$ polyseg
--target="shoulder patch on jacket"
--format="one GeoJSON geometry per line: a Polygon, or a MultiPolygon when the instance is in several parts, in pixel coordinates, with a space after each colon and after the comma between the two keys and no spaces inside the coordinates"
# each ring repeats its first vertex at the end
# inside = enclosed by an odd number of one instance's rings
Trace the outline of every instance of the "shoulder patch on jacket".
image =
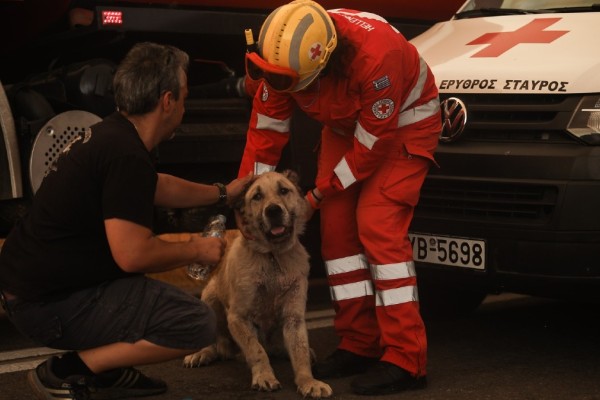
{"type": "Polygon", "coordinates": [[[392,113],[394,109],[394,101],[386,98],[387,99],[381,99],[374,103],[372,107],[372,111],[376,118],[380,119],[384,119],[389,117],[392,113]]]}
{"type": "Polygon", "coordinates": [[[388,76],[387,75],[383,77],[374,81],[373,80],[373,85],[376,91],[381,90],[390,86],[392,84],[391,83],[388,76]]]}

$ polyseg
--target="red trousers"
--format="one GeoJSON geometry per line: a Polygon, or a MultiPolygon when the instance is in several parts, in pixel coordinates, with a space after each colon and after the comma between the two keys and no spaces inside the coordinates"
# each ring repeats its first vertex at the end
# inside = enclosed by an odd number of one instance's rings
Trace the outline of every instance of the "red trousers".
{"type": "MultiPolygon", "coordinates": [[[[336,314],[334,323],[336,332],[341,338],[339,348],[364,356],[377,357],[401,367],[415,376],[426,375],[426,359],[427,343],[425,327],[419,311],[416,276],[408,232],[421,187],[431,162],[428,158],[409,154],[405,145],[399,142],[395,144],[374,174],[366,180],[355,184],[343,191],[325,198],[321,204],[321,222],[322,254],[325,262],[332,299],[336,314]]],[[[319,161],[319,177],[332,170],[342,157],[353,145],[352,141],[325,128],[322,133],[322,140],[319,161]]]]}

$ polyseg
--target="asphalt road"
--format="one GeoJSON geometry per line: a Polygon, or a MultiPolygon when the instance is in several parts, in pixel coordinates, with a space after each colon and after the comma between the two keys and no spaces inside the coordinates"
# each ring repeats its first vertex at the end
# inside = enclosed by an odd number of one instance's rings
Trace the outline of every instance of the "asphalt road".
{"type": "MultiPolygon", "coordinates": [[[[426,320],[429,344],[428,389],[396,395],[373,397],[353,395],[350,390],[350,378],[329,381],[334,391],[333,400],[391,399],[438,400],[494,400],[600,400],[600,314],[596,305],[571,303],[512,295],[489,296],[475,313],[467,317],[426,320]]],[[[165,395],[147,398],[158,400],[242,399],[247,400],[285,400],[302,398],[295,390],[291,368],[287,360],[274,360],[273,365],[277,376],[284,387],[277,393],[254,392],[250,388],[250,372],[242,361],[227,361],[196,369],[184,369],[180,359],[166,363],[141,367],[145,373],[162,378],[168,382],[169,390],[165,395]]],[[[0,319],[0,400],[28,400],[32,398],[26,383],[26,370],[1,374],[17,361],[6,359],[25,353],[22,349],[34,345],[17,334],[6,320],[0,319]]],[[[318,357],[324,357],[335,348],[337,341],[331,326],[331,310],[325,300],[314,299],[309,307],[310,341],[318,357]]]]}

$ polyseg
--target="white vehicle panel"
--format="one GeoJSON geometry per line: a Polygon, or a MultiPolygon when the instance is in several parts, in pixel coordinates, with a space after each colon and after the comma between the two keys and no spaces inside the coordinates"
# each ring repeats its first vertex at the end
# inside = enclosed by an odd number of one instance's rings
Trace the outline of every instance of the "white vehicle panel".
{"type": "Polygon", "coordinates": [[[461,19],[439,23],[411,41],[419,50],[432,69],[441,92],[464,93],[585,93],[600,92],[600,53],[594,44],[600,35],[600,12],[595,12],[581,13],[532,14],[461,19]]]}

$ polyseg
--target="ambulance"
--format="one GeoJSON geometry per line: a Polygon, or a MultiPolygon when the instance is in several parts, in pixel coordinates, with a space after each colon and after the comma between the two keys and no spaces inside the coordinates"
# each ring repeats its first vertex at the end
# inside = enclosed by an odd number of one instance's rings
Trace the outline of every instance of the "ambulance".
{"type": "Polygon", "coordinates": [[[424,185],[411,230],[411,236],[426,308],[432,303],[462,310],[476,307],[488,293],[506,292],[597,301],[600,297],[600,48],[597,41],[600,34],[600,3],[593,1],[565,0],[468,0],[450,20],[436,24],[427,31],[411,40],[433,71],[442,101],[443,129],[436,155],[439,167],[433,167],[424,185]]]}

